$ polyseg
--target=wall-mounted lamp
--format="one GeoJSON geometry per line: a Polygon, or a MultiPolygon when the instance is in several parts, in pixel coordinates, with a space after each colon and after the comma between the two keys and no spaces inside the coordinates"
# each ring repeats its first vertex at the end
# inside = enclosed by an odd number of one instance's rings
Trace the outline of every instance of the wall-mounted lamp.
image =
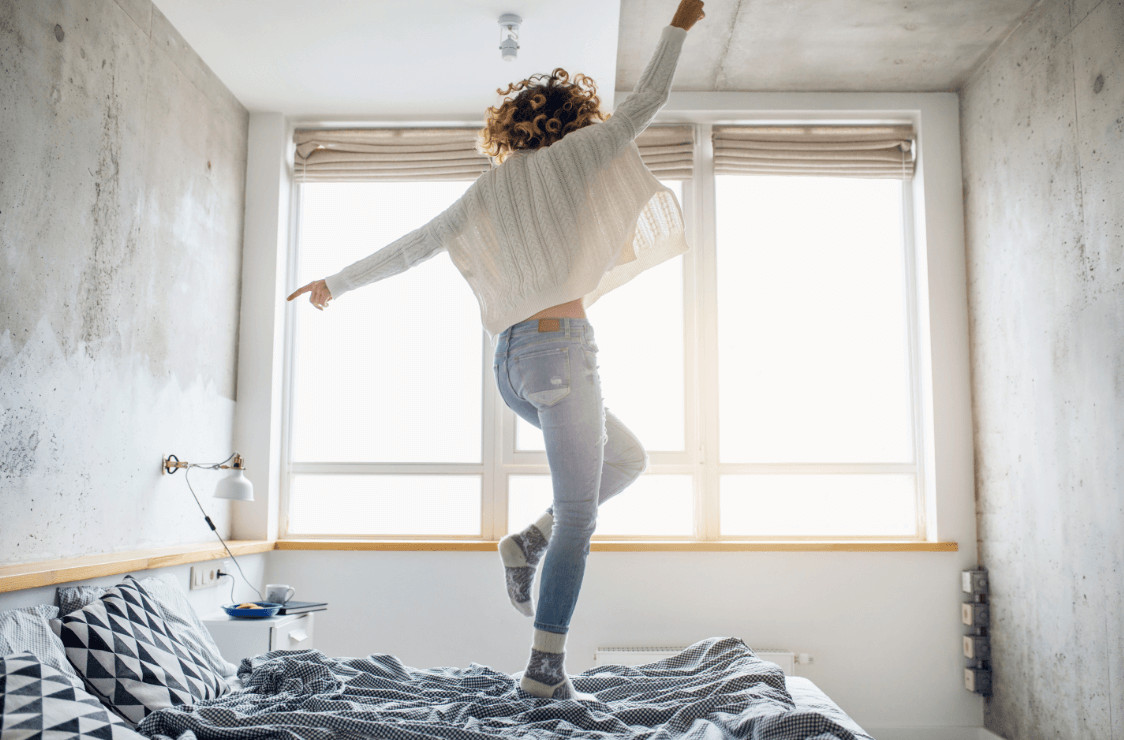
{"type": "Polygon", "coordinates": [[[223,499],[245,501],[253,501],[253,487],[251,481],[244,476],[245,467],[244,458],[236,452],[221,463],[205,464],[195,464],[180,460],[174,455],[169,455],[163,458],[162,468],[164,473],[173,474],[181,468],[233,469],[235,473],[220,480],[216,486],[213,497],[223,499]]]}
{"type": "Polygon", "coordinates": [[[168,455],[162,458],[162,474],[174,474],[181,468],[185,470],[185,481],[197,505],[204,516],[206,522],[238,569],[244,581],[262,598],[261,592],[246,579],[239,563],[221,536],[196,495],[189,479],[191,468],[201,468],[215,470],[234,470],[232,474],[220,480],[216,486],[213,497],[223,499],[241,501],[253,501],[253,487],[251,481],[245,477],[245,460],[239,453],[234,452],[226,459],[218,463],[207,463],[203,464],[180,461],[176,455],[168,455]]]}
{"type": "Polygon", "coordinates": [[[518,38],[522,19],[519,15],[508,13],[499,16],[499,23],[501,30],[501,42],[499,47],[502,58],[506,61],[512,61],[516,58],[519,48],[518,38]]]}

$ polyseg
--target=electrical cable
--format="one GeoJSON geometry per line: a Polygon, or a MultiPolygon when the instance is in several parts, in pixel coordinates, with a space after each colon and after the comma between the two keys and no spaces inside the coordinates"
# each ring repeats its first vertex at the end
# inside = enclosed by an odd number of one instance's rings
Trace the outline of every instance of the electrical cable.
{"type": "Polygon", "coordinates": [[[227,577],[231,577],[231,582],[230,601],[231,605],[236,605],[238,602],[235,601],[234,594],[234,589],[236,582],[236,580],[232,574],[224,572],[220,570],[218,573],[218,578],[227,577]]]}
{"type": "MultiPolygon", "coordinates": [[[[217,529],[199,500],[190,483],[189,477],[191,468],[197,467],[218,470],[220,466],[233,459],[236,453],[231,455],[225,460],[219,463],[207,464],[188,464],[185,470],[185,480],[196,503],[202,513],[208,525],[236,566],[243,580],[258,596],[260,601],[264,601],[262,594],[246,577],[240,565],[222,537],[217,531],[217,529]]],[[[233,593],[233,581],[232,583],[232,595],[233,593]]]]}

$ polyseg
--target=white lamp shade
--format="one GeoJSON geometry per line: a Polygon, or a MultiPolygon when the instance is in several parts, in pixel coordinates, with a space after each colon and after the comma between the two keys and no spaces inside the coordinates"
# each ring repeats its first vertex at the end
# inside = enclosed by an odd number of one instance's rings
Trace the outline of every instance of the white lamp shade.
{"type": "Polygon", "coordinates": [[[231,475],[219,480],[214,491],[213,498],[244,501],[253,501],[253,486],[250,480],[246,478],[242,469],[237,469],[231,475]]]}

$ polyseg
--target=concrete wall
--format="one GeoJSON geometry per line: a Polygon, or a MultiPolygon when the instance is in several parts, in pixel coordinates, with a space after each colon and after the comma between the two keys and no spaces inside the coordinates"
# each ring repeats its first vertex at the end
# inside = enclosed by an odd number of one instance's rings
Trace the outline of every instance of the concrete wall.
{"type": "Polygon", "coordinates": [[[975,74],[962,92],[963,163],[966,189],[980,561],[991,573],[995,694],[985,707],[986,727],[1008,738],[1124,738],[1124,421],[1124,0],[1047,0],[1038,6],[975,74]]]}
{"type": "MultiPolygon", "coordinates": [[[[0,563],[205,540],[211,537],[179,474],[161,479],[159,461],[166,452],[201,463],[221,459],[230,452],[234,406],[247,126],[247,113],[148,0],[0,0],[0,324],[0,563]]],[[[192,476],[201,497],[209,496],[218,474],[199,470],[192,476]]],[[[229,508],[202,498],[225,532],[229,508]]]]}

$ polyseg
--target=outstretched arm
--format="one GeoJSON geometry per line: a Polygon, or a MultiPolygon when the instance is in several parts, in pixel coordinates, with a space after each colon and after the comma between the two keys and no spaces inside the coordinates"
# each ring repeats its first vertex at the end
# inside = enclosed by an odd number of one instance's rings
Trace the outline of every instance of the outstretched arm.
{"type": "Polygon", "coordinates": [[[293,292],[286,300],[290,301],[305,293],[310,293],[310,304],[321,310],[333,299],[352,289],[395,275],[431,258],[444,249],[447,239],[456,233],[462,218],[462,201],[459,200],[428,223],[410,232],[368,256],[350,265],[339,272],[326,278],[314,281],[293,292]]]}

